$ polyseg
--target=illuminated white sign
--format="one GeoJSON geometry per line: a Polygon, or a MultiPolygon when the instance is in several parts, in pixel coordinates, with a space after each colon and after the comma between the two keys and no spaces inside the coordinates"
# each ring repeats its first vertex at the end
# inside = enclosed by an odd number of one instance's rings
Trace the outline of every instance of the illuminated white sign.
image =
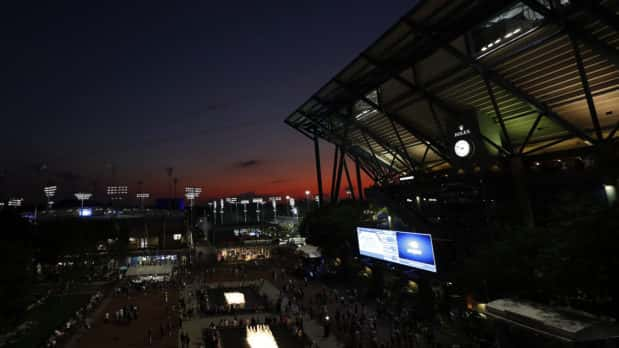
{"type": "Polygon", "coordinates": [[[460,125],[458,131],[454,133],[454,137],[460,137],[471,134],[471,132],[469,129],[465,129],[463,125],[460,125]]]}

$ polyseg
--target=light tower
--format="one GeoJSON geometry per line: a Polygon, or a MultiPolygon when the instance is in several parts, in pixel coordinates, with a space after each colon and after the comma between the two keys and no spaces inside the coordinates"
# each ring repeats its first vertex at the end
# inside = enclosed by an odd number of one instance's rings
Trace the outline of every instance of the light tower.
{"type": "Polygon", "coordinates": [[[254,198],[251,202],[256,204],[256,214],[258,221],[259,222],[260,222],[261,210],[260,208],[264,201],[263,202],[263,198],[254,198]]]}
{"type": "MultiPolygon", "coordinates": [[[[185,190],[185,195],[186,199],[190,201],[190,226],[193,222],[193,208],[195,199],[197,199],[200,195],[202,191],[202,188],[198,187],[186,187],[185,190]]],[[[176,180],[175,182],[175,187],[176,185],[176,180]]]]}
{"type": "Polygon", "coordinates": [[[144,209],[144,200],[150,198],[150,194],[148,193],[141,192],[136,194],[136,198],[140,201],[140,209],[144,209]]]}
{"type": "Polygon", "coordinates": [[[80,200],[81,204],[81,209],[85,208],[84,207],[84,201],[88,200],[92,197],[92,193],[90,193],[79,192],[74,194],[74,195],[76,198],[76,199],[80,200]]]}
{"type": "Polygon", "coordinates": [[[190,207],[193,207],[194,201],[195,200],[199,197],[202,191],[202,188],[198,187],[185,187],[185,198],[190,201],[190,207]]]}
{"type": "Polygon", "coordinates": [[[277,221],[277,203],[279,200],[280,202],[282,198],[279,196],[275,196],[268,198],[271,200],[272,204],[273,212],[274,216],[274,220],[277,221]]]}
{"type": "Polygon", "coordinates": [[[298,211],[296,207],[295,206],[295,199],[291,197],[289,199],[289,205],[291,210],[291,214],[294,216],[298,217],[298,211]]]}
{"type": "Polygon", "coordinates": [[[234,204],[235,208],[236,219],[238,222],[238,198],[234,197],[230,197],[232,198],[227,198],[226,197],[225,202],[229,204],[234,204]]]}
{"type": "Polygon", "coordinates": [[[112,201],[115,200],[121,200],[125,198],[125,197],[128,193],[128,186],[124,185],[119,185],[121,186],[107,186],[107,194],[112,201]]]}
{"type": "Polygon", "coordinates": [[[57,190],[57,186],[47,186],[43,189],[48,205],[49,209],[51,209],[54,203],[53,199],[54,199],[57,190]]]}
{"type": "Polygon", "coordinates": [[[10,198],[7,205],[10,207],[21,207],[23,204],[24,199],[22,198],[10,198]]]}
{"type": "Polygon", "coordinates": [[[310,196],[311,198],[311,192],[310,190],[306,190],[305,193],[306,203],[307,211],[309,211],[311,202],[310,196]]]}
{"type": "Polygon", "coordinates": [[[243,207],[244,217],[244,221],[247,222],[247,205],[251,202],[248,200],[241,200],[241,202],[240,202],[243,207]]]}

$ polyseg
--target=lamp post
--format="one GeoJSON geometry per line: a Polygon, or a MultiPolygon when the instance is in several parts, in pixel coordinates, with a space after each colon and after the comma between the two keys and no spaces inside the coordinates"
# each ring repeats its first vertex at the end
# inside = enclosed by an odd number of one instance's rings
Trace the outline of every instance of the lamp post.
{"type": "Polygon", "coordinates": [[[77,192],[79,193],[75,193],[74,195],[81,203],[80,215],[83,214],[84,205],[84,201],[88,200],[92,197],[92,193],[91,193],[77,192]]]}
{"type": "Polygon", "coordinates": [[[249,200],[241,200],[241,202],[240,202],[243,207],[244,217],[244,221],[246,224],[247,220],[247,205],[250,203],[249,200]]]}
{"type": "Polygon", "coordinates": [[[306,204],[306,215],[308,211],[309,213],[311,201],[310,196],[311,198],[311,194],[310,190],[306,190],[305,192],[306,204]]]}
{"type": "Polygon", "coordinates": [[[140,201],[140,209],[144,209],[144,200],[149,198],[150,196],[150,194],[149,193],[145,193],[141,192],[136,194],[136,198],[140,201]]]}
{"type": "Polygon", "coordinates": [[[269,198],[271,200],[272,204],[273,212],[274,216],[274,220],[277,221],[277,202],[282,200],[280,196],[274,196],[269,198]]]}
{"type": "Polygon", "coordinates": [[[193,220],[193,208],[195,199],[197,199],[200,195],[202,191],[202,188],[198,187],[186,187],[185,190],[185,196],[190,203],[190,219],[189,223],[191,227],[193,220]]]}

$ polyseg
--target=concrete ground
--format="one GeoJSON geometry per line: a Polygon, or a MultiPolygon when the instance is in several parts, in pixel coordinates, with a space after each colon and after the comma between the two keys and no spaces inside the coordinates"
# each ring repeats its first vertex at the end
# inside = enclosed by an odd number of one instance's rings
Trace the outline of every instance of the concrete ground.
{"type": "Polygon", "coordinates": [[[125,295],[113,295],[103,301],[100,308],[95,313],[91,329],[85,329],[77,334],[73,340],[68,343],[67,348],[79,348],[83,347],[94,348],[133,348],[142,347],[165,348],[177,348],[178,318],[172,311],[172,305],[178,301],[178,292],[171,287],[168,291],[168,304],[164,304],[164,291],[159,289],[151,289],[144,293],[135,291],[131,292],[129,298],[125,295]],[[124,323],[104,322],[104,313],[109,312],[112,318],[115,311],[127,304],[137,305],[139,309],[138,319],[124,323]],[[162,338],[160,331],[160,325],[167,327],[169,321],[172,326],[172,333],[166,332],[162,338]],[[152,344],[148,344],[147,335],[149,327],[152,331],[152,344]]]}

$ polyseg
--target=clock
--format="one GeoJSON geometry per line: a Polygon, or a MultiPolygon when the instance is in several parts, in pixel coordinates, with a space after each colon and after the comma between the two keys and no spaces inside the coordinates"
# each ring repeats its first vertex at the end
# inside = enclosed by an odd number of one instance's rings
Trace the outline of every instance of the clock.
{"type": "Polygon", "coordinates": [[[457,156],[461,158],[464,158],[470,155],[472,151],[472,147],[471,143],[467,140],[461,139],[456,142],[454,146],[454,151],[457,156]]]}

